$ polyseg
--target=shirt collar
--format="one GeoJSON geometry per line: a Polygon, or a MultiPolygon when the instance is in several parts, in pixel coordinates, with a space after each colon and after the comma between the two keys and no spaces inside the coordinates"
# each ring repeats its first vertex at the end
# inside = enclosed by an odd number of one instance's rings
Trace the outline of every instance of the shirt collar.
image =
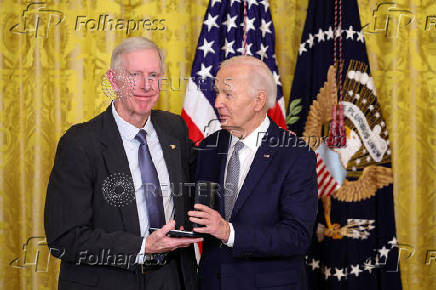
{"type": "Polygon", "coordinates": [[[245,138],[243,139],[242,140],[232,135],[232,140],[231,144],[232,148],[239,141],[241,141],[244,145],[244,147],[247,147],[253,151],[257,151],[257,150],[260,146],[262,144],[262,140],[268,129],[270,124],[270,119],[266,116],[265,118],[259,126],[251,133],[245,138]]]}
{"type": "Polygon", "coordinates": [[[154,129],[151,120],[151,114],[147,119],[145,125],[143,128],[138,128],[126,121],[120,116],[116,110],[114,104],[114,100],[112,103],[112,113],[116,123],[119,131],[122,138],[128,140],[128,141],[132,141],[141,129],[144,129],[149,136],[153,134],[154,133],[154,129]]]}

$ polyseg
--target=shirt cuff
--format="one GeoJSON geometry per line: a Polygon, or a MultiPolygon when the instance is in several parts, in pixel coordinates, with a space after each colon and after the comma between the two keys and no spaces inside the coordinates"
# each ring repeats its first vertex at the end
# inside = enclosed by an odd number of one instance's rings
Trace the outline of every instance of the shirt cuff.
{"type": "Polygon", "coordinates": [[[223,244],[224,244],[228,247],[233,247],[234,243],[235,235],[235,233],[232,223],[229,223],[230,228],[230,232],[229,237],[227,241],[228,242],[224,242],[223,240],[223,244]]]}
{"type": "Polygon", "coordinates": [[[144,237],[141,245],[141,249],[137,256],[136,257],[136,261],[134,261],[138,264],[144,264],[145,256],[146,237],[144,237]]]}

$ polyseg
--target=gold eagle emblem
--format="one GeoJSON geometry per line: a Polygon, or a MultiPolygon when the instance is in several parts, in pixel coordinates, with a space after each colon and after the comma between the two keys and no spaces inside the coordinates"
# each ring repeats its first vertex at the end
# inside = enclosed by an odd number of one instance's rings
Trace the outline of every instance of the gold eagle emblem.
{"type": "MultiPolygon", "coordinates": [[[[343,184],[338,186],[327,196],[322,196],[326,226],[324,235],[337,239],[349,236],[354,228],[354,224],[346,225],[342,227],[338,224],[332,224],[330,217],[331,207],[331,197],[343,202],[357,202],[375,196],[378,189],[393,183],[393,176],[392,169],[381,164],[390,162],[390,156],[389,143],[386,128],[376,96],[373,81],[366,73],[368,67],[364,63],[352,60],[349,65],[346,78],[343,87],[343,96],[342,103],[347,103],[365,117],[359,119],[362,123],[357,127],[350,118],[345,117],[345,124],[347,143],[344,148],[328,149],[334,151],[339,155],[340,163],[347,173],[343,184]],[[377,156],[378,160],[374,160],[374,154],[363,140],[361,130],[367,120],[367,130],[381,143],[380,147],[386,149],[382,156],[377,156]]],[[[330,66],[327,75],[327,79],[310,107],[303,136],[311,148],[316,151],[328,134],[329,124],[332,118],[332,107],[337,104],[336,70],[334,66],[330,66]]],[[[368,138],[368,133],[363,136],[368,138]]]]}

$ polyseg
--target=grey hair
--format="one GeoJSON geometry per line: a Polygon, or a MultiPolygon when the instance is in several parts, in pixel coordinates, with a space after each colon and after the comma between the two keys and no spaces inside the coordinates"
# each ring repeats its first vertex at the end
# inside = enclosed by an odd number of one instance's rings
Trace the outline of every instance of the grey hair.
{"type": "Polygon", "coordinates": [[[250,74],[246,76],[250,84],[250,89],[252,96],[256,95],[260,91],[264,91],[267,97],[266,104],[267,109],[270,109],[275,106],[276,102],[277,90],[277,86],[275,80],[271,71],[266,64],[262,61],[252,56],[244,55],[239,55],[223,61],[219,66],[222,67],[228,65],[235,65],[239,64],[252,66],[253,70],[250,70],[250,74]]]}
{"type": "Polygon", "coordinates": [[[121,64],[121,54],[146,49],[155,49],[158,53],[160,58],[161,68],[161,73],[163,74],[165,69],[164,54],[162,50],[151,40],[147,38],[143,37],[132,37],[124,40],[113,50],[111,60],[111,69],[115,70],[120,68],[121,64]]]}

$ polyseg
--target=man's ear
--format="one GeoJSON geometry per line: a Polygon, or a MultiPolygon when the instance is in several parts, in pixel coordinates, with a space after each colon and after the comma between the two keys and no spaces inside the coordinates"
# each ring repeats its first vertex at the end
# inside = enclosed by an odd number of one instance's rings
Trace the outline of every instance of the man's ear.
{"type": "Polygon", "coordinates": [[[261,92],[258,92],[255,98],[255,106],[254,108],[256,112],[262,111],[265,108],[267,99],[266,93],[263,91],[259,91],[261,92]]]}
{"type": "Polygon", "coordinates": [[[114,91],[119,91],[119,87],[117,83],[116,72],[114,70],[110,69],[106,72],[106,76],[110,83],[114,91]]]}

